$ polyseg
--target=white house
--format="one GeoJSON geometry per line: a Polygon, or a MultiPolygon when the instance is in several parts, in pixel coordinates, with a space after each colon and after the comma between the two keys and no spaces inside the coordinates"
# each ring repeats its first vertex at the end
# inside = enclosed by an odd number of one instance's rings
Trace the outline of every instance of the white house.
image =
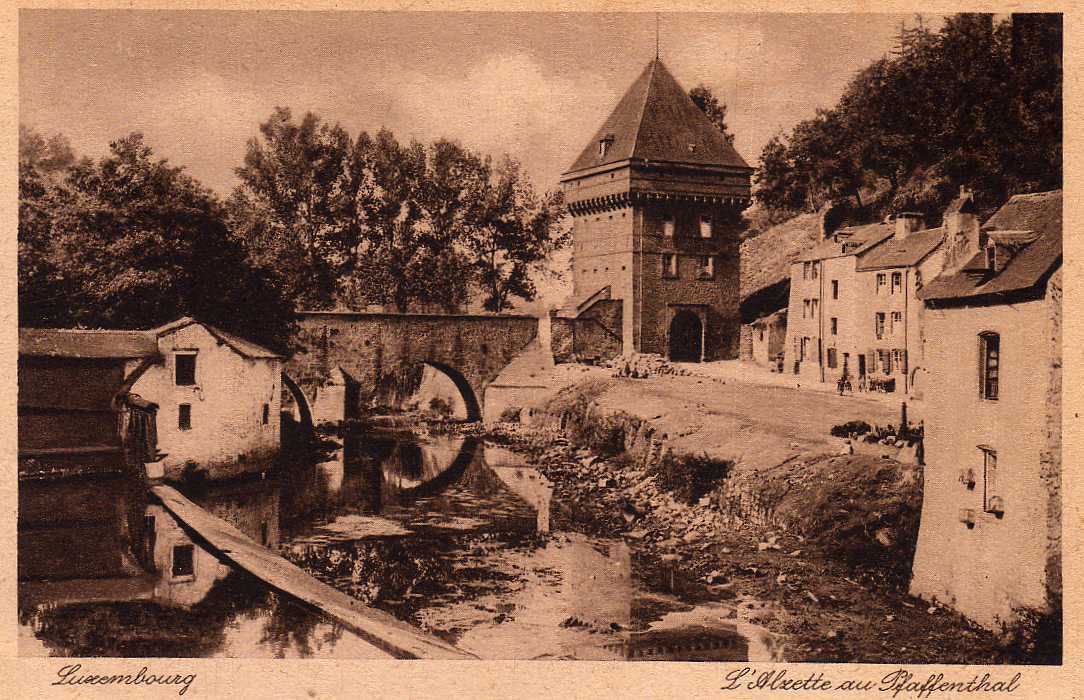
{"type": "Polygon", "coordinates": [[[128,391],[158,405],[157,419],[158,445],[167,475],[178,476],[190,461],[214,476],[226,476],[247,471],[270,460],[279,448],[282,358],[274,352],[212,326],[185,317],[143,333],[153,337],[157,345],[157,357],[152,361],[130,360],[129,377],[136,377],[128,391]],[[136,376],[142,364],[146,367],[136,376]]]}
{"type": "MultiPolygon", "coordinates": [[[[32,404],[40,394],[56,404],[56,397],[71,394],[104,416],[105,422],[90,428],[83,415],[90,415],[88,407],[73,416],[65,416],[63,425],[51,427],[54,443],[67,434],[79,433],[88,444],[108,443],[102,431],[125,412],[134,395],[150,403],[151,423],[157,434],[156,444],[166,476],[178,477],[189,463],[206,470],[211,477],[226,477],[265,468],[280,446],[281,375],[283,358],[270,350],[188,317],[147,330],[20,329],[21,396],[32,404]],[[37,373],[29,373],[32,359],[37,373]]],[[[47,428],[27,415],[21,441],[32,442],[47,428]]],[[[156,443],[151,433],[147,444],[156,443]]]]}
{"type": "Polygon", "coordinates": [[[911,588],[913,594],[950,605],[984,626],[996,629],[1009,624],[1024,610],[1047,612],[1061,603],[1061,332],[1062,192],[1014,195],[983,227],[962,229],[947,242],[944,271],[920,292],[925,304],[926,361],[931,376],[926,393],[924,499],[911,588]]]}

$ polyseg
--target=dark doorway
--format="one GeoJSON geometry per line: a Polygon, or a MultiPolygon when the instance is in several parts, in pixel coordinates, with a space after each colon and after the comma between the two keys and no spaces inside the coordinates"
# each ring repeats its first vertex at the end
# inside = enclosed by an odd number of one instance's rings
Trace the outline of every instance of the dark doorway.
{"type": "Polygon", "coordinates": [[[676,313],[671,322],[669,333],[669,357],[670,361],[687,362],[701,362],[703,354],[703,325],[698,315],[691,311],[683,310],[676,313]]]}
{"type": "Polygon", "coordinates": [[[864,354],[858,354],[858,373],[859,377],[865,377],[866,373],[866,358],[864,354]]]}

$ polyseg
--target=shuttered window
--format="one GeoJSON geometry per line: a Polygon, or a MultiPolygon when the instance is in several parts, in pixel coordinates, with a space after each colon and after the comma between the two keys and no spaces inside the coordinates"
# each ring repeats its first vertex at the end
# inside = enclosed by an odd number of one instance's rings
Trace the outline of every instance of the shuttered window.
{"type": "Polygon", "coordinates": [[[981,394],[984,399],[996,401],[999,397],[1000,345],[1000,338],[998,334],[988,332],[979,335],[980,347],[980,370],[981,394]]]}

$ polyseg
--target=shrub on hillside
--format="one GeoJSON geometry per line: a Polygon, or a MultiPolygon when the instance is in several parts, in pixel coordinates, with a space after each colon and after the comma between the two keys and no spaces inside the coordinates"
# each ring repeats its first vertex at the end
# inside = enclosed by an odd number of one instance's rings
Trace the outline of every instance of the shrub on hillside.
{"type": "Polygon", "coordinates": [[[691,504],[714,489],[727,477],[734,465],[733,461],[711,458],[707,454],[699,455],[686,454],[676,455],[667,451],[650,469],[650,473],[655,476],[657,484],[671,493],[677,500],[691,504]]]}
{"type": "Polygon", "coordinates": [[[518,423],[521,419],[522,408],[517,406],[509,406],[503,410],[499,417],[499,422],[512,423],[518,423]]]}
{"type": "Polygon", "coordinates": [[[868,433],[872,430],[872,426],[868,422],[857,420],[834,426],[830,429],[830,434],[835,437],[846,438],[859,435],[864,435],[868,433]]]}

